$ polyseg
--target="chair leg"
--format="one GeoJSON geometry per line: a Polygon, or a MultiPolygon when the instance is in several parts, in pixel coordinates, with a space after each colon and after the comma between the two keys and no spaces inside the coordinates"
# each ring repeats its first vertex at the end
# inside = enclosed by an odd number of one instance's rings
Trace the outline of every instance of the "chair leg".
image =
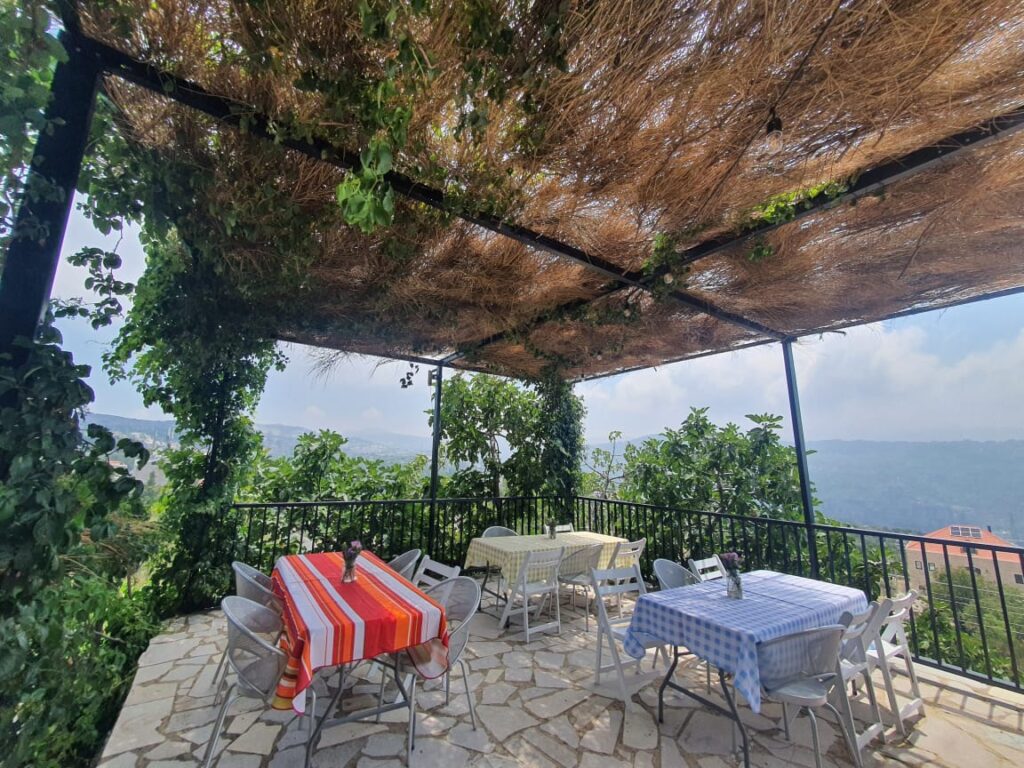
{"type": "Polygon", "coordinates": [[[207,745],[203,763],[204,768],[209,768],[212,763],[214,754],[224,722],[228,708],[235,697],[235,686],[231,685],[227,692],[223,703],[220,709],[207,745]]]}
{"type": "MultiPolygon", "coordinates": [[[[305,754],[305,760],[304,764],[305,768],[310,768],[312,753],[316,746],[315,741],[319,741],[321,730],[312,726],[316,721],[316,704],[317,706],[316,692],[310,686],[311,702],[311,707],[309,711],[309,715],[311,719],[310,727],[310,731],[307,742],[305,754]]],[[[330,705],[327,712],[323,716],[326,720],[330,705]]],[[[344,676],[342,676],[342,686],[344,681],[344,676]]]]}
{"type": "Polygon", "coordinates": [[[881,657],[880,665],[891,712],[898,730],[902,737],[907,737],[907,732],[901,714],[901,709],[897,699],[891,670],[887,659],[881,657]]]}
{"type": "Polygon", "coordinates": [[[585,631],[589,634],[589,621],[590,615],[591,597],[590,588],[585,586],[585,596],[586,600],[585,611],[585,631]]]}
{"type": "Polygon", "coordinates": [[[416,713],[416,679],[414,675],[412,679],[409,690],[409,706],[410,710],[408,731],[407,744],[407,766],[411,766],[415,747],[416,713]]]}
{"type": "Polygon", "coordinates": [[[600,624],[598,627],[597,648],[595,674],[595,684],[599,686],[601,682],[602,664],[603,634],[600,624]]]}
{"type": "Polygon", "coordinates": [[[561,635],[560,607],[560,597],[558,587],[556,586],[555,596],[554,600],[555,606],[556,634],[561,635]]]}
{"type": "Polygon", "coordinates": [[[468,676],[469,678],[468,670],[463,659],[459,659],[458,661],[461,668],[466,693],[469,705],[472,726],[473,730],[477,729],[475,714],[474,698],[469,687],[468,676]]]}
{"type": "Polygon", "coordinates": [[[446,705],[450,704],[450,670],[444,674],[445,694],[445,703],[446,705]]]}
{"type": "Polygon", "coordinates": [[[827,701],[825,705],[836,717],[842,731],[850,753],[857,768],[862,768],[861,751],[858,742],[858,736],[849,698],[845,694],[845,686],[839,686],[836,690],[843,706],[841,711],[827,701]]]}
{"type": "Polygon", "coordinates": [[[791,741],[790,728],[790,722],[788,704],[784,702],[782,703],[783,717],[783,722],[785,738],[787,741],[791,741]]]}
{"type": "Polygon", "coordinates": [[[806,711],[811,722],[811,729],[816,768],[822,768],[821,754],[819,736],[817,724],[817,719],[810,707],[806,707],[806,711]]]}

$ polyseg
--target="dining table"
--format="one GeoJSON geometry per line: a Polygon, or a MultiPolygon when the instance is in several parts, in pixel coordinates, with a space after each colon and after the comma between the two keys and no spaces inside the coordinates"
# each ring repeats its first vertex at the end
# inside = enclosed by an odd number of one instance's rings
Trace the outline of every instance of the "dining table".
{"type": "Polygon", "coordinates": [[[761,687],[757,648],[760,643],[789,634],[822,626],[838,624],[844,612],[859,613],[867,609],[867,599],[863,591],[842,585],[765,570],[742,574],[743,598],[728,597],[725,578],[642,595],[638,599],[623,642],[624,650],[633,658],[643,658],[651,638],[675,648],[674,658],[659,688],[659,721],[663,722],[665,689],[675,690],[734,720],[741,735],[745,766],[750,767],[749,739],[737,708],[734,691],[742,695],[754,713],[761,709],[761,687]],[[690,653],[717,668],[726,708],[682,685],[673,677],[679,661],[690,653]]]}
{"type": "Polygon", "coordinates": [[[344,581],[346,567],[343,554],[332,552],[283,556],[277,560],[271,577],[273,593],[281,600],[284,630],[280,643],[288,658],[272,706],[305,714],[307,693],[319,671],[341,669],[338,689],[319,722],[311,711],[315,724],[307,749],[314,748],[318,735],[325,725],[358,720],[411,705],[402,676],[402,666],[413,666],[425,678],[437,678],[448,669],[448,631],[444,607],[400,575],[367,550],[359,556],[352,581],[344,581]],[[398,700],[328,719],[344,691],[346,674],[359,662],[372,660],[392,671],[400,693],[398,700]]]}

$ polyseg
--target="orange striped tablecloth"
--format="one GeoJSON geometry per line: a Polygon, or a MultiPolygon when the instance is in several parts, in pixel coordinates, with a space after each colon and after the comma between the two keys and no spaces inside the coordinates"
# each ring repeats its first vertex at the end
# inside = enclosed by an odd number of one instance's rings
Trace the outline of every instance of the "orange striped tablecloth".
{"type": "Polygon", "coordinates": [[[305,696],[300,695],[310,685],[316,670],[373,658],[383,654],[408,651],[409,659],[425,677],[438,677],[447,670],[448,634],[444,610],[438,603],[400,576],[372,553],[364,551],[358,561],[357,581],[343,584],[344,560],[340,552],[284,556],[278,560],[272,575],[273,590],[284,601],[282,648],[290,655],[287,667],[278,686],[273,707],[304,712],[305,696]]]}

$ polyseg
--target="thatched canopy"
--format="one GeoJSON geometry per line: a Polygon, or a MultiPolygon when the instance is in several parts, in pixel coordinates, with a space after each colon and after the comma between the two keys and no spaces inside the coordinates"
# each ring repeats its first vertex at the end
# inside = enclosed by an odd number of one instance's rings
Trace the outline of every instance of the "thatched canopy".
{"type": "MultiPolygon", "coordinates": [[[[1024,105],[1024,7],[1016,0],[751,0],[519,2],[481,2],[510,30],[498,63],[512,73],[473,136],[464,130],[467,49],[459,2],[414,20],[417,44],[430,54],[436,74],[413,96],[408,141],[394,160],[395,170],[444,194],[454,215],[399,196],[392,225],[368,235],[344,223],[334,195],[346,172],[337,164],[260,138],[153,91],[108,75],[106,85],[134,142],[171,164],[204,173],[193,207],[172,213],[182,232],[217,238],[220,255],[238,275],[278,275],[283,267],[302,270],[301,288],[278,324],[280,337],[362,354],[447,359],[455,366],[528,378],[554,364],[568,378],[580,378],[880,320],[909,310],[937,307],[1024,286],[1024,133],[1010,131],[868,191],[858,180],[900,158],[911,167],[917,152],[1024,105]],[[551,239],[556,247],[538,247],[478,225],[481,213],[551,239]],[[781,195],[815,210],[759,234],[781,195]],[[301,229],[302,253],[283,252],[272,235],[301,229]],[[558,18],[557,56],[545,47],[552,13],[558,18]]],[[[356,1],[235,3],[228,0],[80,2],[84,33],[119,51],[233,101],[239,112],[266,115],[285,133],[299,129],[341,151],[359,152],[372,138],[364,122],[314,82],[365,83],[380,79],[394,53],[364,33],[356,1]]]]}

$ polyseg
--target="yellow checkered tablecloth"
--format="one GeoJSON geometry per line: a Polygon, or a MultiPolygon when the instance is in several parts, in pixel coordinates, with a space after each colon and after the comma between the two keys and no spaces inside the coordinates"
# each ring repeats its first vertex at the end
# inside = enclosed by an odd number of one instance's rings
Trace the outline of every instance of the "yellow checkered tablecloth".
{"type": "Polygon", "coordinates": [[[514,580],[518,574],[524,558],[528,552],[550,550],[565,547],[565,557],[589,546],[600,543],[603,547],[600,568],[607,568],[617,544],[628,540],[619,537],[584,531],[569,533],[560,533],[552,540],[547,534],[539,535],[476,538],[471,540],[467,553],[464,568],[483,567],[500,567],[504,580],[514,580]]]}

